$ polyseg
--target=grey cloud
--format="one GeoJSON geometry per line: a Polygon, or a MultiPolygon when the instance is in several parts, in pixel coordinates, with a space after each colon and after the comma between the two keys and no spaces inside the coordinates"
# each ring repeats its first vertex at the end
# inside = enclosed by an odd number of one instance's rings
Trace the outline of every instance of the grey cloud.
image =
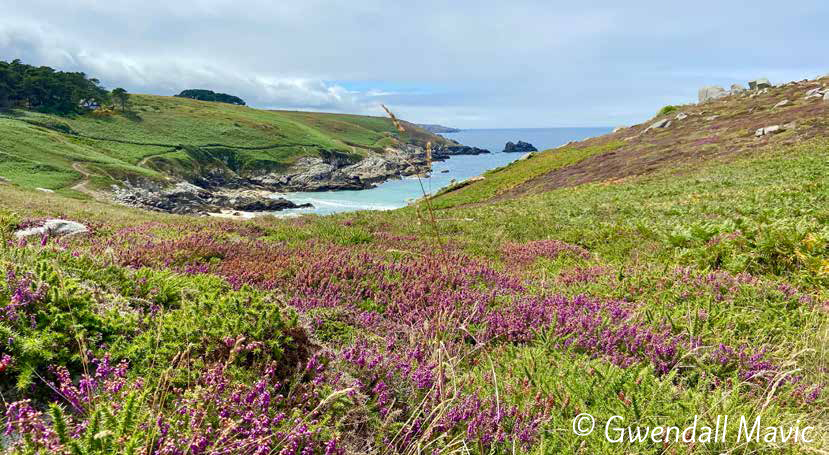
{"type": "Polygon", "coordinates": [[[166,94],[196,86],[236,93],[258,106],[381,114],[376,104],[386,101],[404,118],[425,122],[442,122],[463,127],[606,125],[643,121],[663,104],[693,101],[699,85],[727,85],[763,75],[778,81],[814,76],[829,71],[819,57],[829,45],[829,35],[823,31],[829,5],[821,0],[808,0],[781,6],[778,1],[730,2],[699,0],[693,5],[651,0],[571,2],[545,0],[392,2],[379,0],[188,1],[146,0],[141,2],[77,0],[73,2],[0,0],[0,58],[15,58],[87,71],[111,85],[123,85],[132,90],[166,94]],[[365,81],[379,81],[376,87],[367,86],[365,81]]]}

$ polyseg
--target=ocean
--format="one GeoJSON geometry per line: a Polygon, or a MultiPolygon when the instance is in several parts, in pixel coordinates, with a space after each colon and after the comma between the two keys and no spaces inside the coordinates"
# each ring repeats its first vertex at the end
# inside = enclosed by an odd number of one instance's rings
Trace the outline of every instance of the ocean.
{"type": "Polygon", "coordinates": [[[521,157],[523,153],[501,153],[507,141],[517,142],[519,139],[530,143],[540,150],[550,149],[574,140],[580,140],[608,133],[612,128],[586,127],[579,128],[507,129],[472,129],[443,135],[465,145],[489,149],[493,153],[481,155],[464,155],[452,157],[445,161],[433,163],[433,169],[431,177],[421,179],[409,178],[388,181],[372,189],[351,191],[307,192],[290,192],[278,194],[274,197],[284,197],[296,203],[311,203],[314,208],[286,210],[274,214],[278,216],[295,216],[301,214],[317,214],[321,215],[360,210],[390,210],[402,207],[414,200],[423,196],[423,192],[432,193],[449,184],[453,179],[457,181],[480,175],[489,170],[503,166],[521,157]]]}

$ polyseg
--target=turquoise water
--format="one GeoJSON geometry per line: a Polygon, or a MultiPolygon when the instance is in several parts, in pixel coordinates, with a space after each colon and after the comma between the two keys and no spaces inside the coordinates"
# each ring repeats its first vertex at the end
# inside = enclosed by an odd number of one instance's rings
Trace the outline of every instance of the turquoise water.
{"type": "Polygon", "coordinates": [[[458,181],[480,175],[489,170],[508,164],[521,157],[523,153],[500,153],[506,142],[522,140],[531,143],[541,150],[557,147],[573,140],[579,140],[608,133],[611,128],[546,128],[544,129],[486,129],[466,130],[456,133],[448,133],[443,135],[466,145],[489,149],[494,153],[474,156],[461,155],[453,157],[445,161],[433,163],[433,171],[431,177],[421,179],[409,178],[388,181],[372,189],[352,191],[310,192],[290,192],[277,195],[284,197],[296,203],[312,203],[314,208],[287,210],[275,213],[278,216],[293,216],[312,213],[321,215],[358,210],[389,210],[403,207],[413,200],[423,196],[423,192],[432,193],[449,184],[453,179],[458,181]]]}

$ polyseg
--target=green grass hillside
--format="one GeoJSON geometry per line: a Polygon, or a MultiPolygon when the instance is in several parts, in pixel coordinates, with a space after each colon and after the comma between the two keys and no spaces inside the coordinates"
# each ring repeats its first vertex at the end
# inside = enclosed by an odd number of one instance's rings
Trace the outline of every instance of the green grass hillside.
{"type": "MultiPolygon", "coordinates": [[[[206,453],[415,454],[419,453],[526,454],[672,454],[827,453],[829,442],[829,139],[823,127],[825,105],[792,97],[809,83],[674,110],[690,115],[667,128],[643,132],[651,122],[532,157],[486,174],[484,179],[400,210],[282,219],[266,216],[243,221],[170,215],[69,198],[0,182],[0,348],[3,425],[11,435],[0,444],[9,453],[206,453]],[[15,238],[13,234],[53,216],[85,223],[91,232],[77,236],[15,238]],[[574,420],[585,413],[595,418],[595,432],[585,436],[574,435],[574,420]],[[797,122],[775,136],[754,136],[753,126],[797,122]],[[700,434],[727,414],[730,430],[715,440],[700,434]],[[791,96],[793,109],[768,109],[768,96],[791,96]],[[681,441],[682,431],[698,422],[694,443],[681,441]],[[741,417],[752,427],[760,418],[759,434],[740,433],[741,417]],[[677,428],[673,432],[640,436],[653,427],[677,428]]],[[[16,142],[42,144],[37,153],[68,156],[55,170],[29,167],[32,176],[59,176],[60,165],[109,157],[68,136],[19,122],[16,142]]],[[[342,128],[356,138],[356,123],[380,120],[331,116],[279,112],[316,131],[342,128]]]]}
{"type": "Polygon", "coordinates": [[[705,103],[665,107],[653,118],[641,124],[616,129],[613,133],[535,154],[531,159],[486,173],[485,179],[444,192],[434,203],[441,208],[473,203],[509,199],[592,182],[619,182],[631,177],[662,172],[687,173],[709,161],[728,161],[772,148],[799,144],[812,138],[829,136],[829,104],[819,97],[805,95],[811,90],[822,90],[829,81],[829,77],[793,82],[759,92],[745,92],[705,103]],[[756,130],[775,125],[782,126],[778,134],[756,136],[756,130]],[[649,128],[662,120],[670,121],[670,125],[662,128],[649,128]]]}
{"type": "Polygon", "coordinates": [[[441,138],[407,124],[407,133],[399,133],[388,118],[352,115],[262,110],[220,103],[203,102],[184,98],[143,95],[132,95],[132,111],[100,115],[95,113],[64,117],[21,111],[3,115],[0,122],[0,176],[24,187],[64,190],[83,177],[72,164],[77,163],[89,172],[98,176],[92,183],[103,186],[128,176],[141,176],[159,179],[165,177],[157,170],[185,172],[193,163],[215,155],[241,172],[284,169],[299,157],[318,154],[322,150],[332,150],[361,156],[370,150],[379,152],[398,141],[421,144],[427,141],[444,142],[441,138]]]}

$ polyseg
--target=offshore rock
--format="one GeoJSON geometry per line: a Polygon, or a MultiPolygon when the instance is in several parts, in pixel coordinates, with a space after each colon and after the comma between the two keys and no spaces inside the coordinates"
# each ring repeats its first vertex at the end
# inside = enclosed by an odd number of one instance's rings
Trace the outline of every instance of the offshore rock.
{"type": "Polygon", "coordinates": [[[507,142],[503,151],[505,153],[525,153],[538,151],[536,147],[529,143],[519,140],[517,143],[507,142]]]}

